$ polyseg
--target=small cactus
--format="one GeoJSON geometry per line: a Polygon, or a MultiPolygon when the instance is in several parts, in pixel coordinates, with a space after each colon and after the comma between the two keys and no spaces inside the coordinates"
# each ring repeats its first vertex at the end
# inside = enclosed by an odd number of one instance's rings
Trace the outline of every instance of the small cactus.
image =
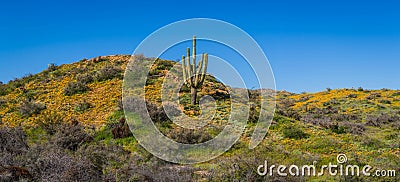
{"type": "Polygon", "coordinates": [[[191,102],[194,106],[197,102],[197,90],[201,87],[203,83],[205,78],[205,74],[207,70],[208,58],[208,54],[203,52],[202,57],[202,58],[197,65],[196,60],[196,38],[194,35],[193,40],[193,46],[192,51],[193,49],[192,60],[190,57],[190,48],[187,48],[187,57],[183,56],[182,57],[182,67],[183,71],[184,81],[187,86],[191,88],[191,102]]]}

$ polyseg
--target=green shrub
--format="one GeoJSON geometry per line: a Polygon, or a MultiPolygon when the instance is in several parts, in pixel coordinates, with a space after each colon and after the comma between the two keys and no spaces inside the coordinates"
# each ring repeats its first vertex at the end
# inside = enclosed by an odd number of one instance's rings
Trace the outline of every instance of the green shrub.
{"type": "Polygon", "coordinates": [[[56,70],[57,70],[58,66],[54,63],[51,63],[49,64],[48,65],[47,71],[49,72],[52,72],[56,70]]]}
{"type": "Polygon", "coordinates": [[[117,78],[122,79],[123,75],[122,74],[122,69],[112,66],[107,66],[97,72],[95,75],[96,80],[100,82],[103,81],[110,80],[114,78],[117,78]]]}
{"type": "Polygon", "coordinates": [[[290,107],[288,107],[277,105],[276,112],[277,114],[287,117],[292,118],[296,120],[300,120],[301,118],[300,114],[298,113],[299,112],[290,107]]]}
{"type": "Polygon", "coordinates": [[[18,88],[24,86],[22,79],[19,78],[15,78],[15,79],[9,81],[7,85],[11,88],[18,88]]]}
{"type": "Polygon", "coordinates": [[[7,84],[0,83],[0,96],[3,96],[8,94],[12,92],[16,89],[19,88],[23,88],[24,85],[30,81],[31,81],[35,78],[34,77],[32,74],[28,74],[22,78],[15,78],[14,80],[10,80],[7,84]]]}
{"type": "Polygon", "coordinates": [[[400,96],[400,92],[396,92],[392,94],[393,97],[398,96],[400,96]]]}
{"type": "Polygon", "coordinates": [[[8,94],[9,92],[7,88],[7,85],[6,85],[1,82],[0,85],[0,96],[3,96],[8,94]]]}
{"type": "Polygon", "coordinates": [[[351,98],[357,98],[357,95],[355,94],[350,94],[346,97],[351,98]]]}
{"type": "Polygon", "coordinates": [[[0,98],[0,108],[6,105],[8,101],[6,99],[2,98],[0,98]]]}
{"type": "Polygon", "coordinates": [[[251,123],[257,123],[259,119],[260,112],[258,108],[258,107],[255,106],[257,105],[251,105],[250,108],[248,122],[251,123]]]}
{"type": "Polygon", "coordinates": [[[214,77],[209,75],[206,75],[205,80],[209,82],[218,83],[220,82],[214,77]]]}
{"type": "Polygon", "coordinates": [[[299,139],[308,138],[309,136],[310,135],[306,133],[298,127],[294,125],[289,125],[283,128],[283,134],[285,138],[295,139],[299,139]]]}
{"type": "Polygon", "coordinates": [[[369,100],[379,98],[381,97],[381,94],[379,93],[371,93],[370,95],[365,98],[369,100]]]}
{"type": "Polygon", "coordinates": [[[157,67],[151,67],[151,69],[150,69],[148,74],[149,76],[149,77],[153,78],[157,76],[159,76],[162,71],[162,70],[157,69],[157,67]]]}
{"type": "Polygon", "coordinates": [[[34,114],[38,114],[47,107],[42,103],[29,100],[26,100],[22,102],[19,109],[20,114],[26,117],[29,117],[33,115],[34,114]]]}
{"type": "Polygon", "coordinates": [[[384,147],[384,143],[381,141],[377,139],[369,137],[363,137],[362,141],[360,142],[364,145],[373,149],[380,149],[384,147]]]}
{"type": "Polygon", "coordinates": [[[63,77],[66,73],[61,70],[57,70],[59,69],[56,70],[51,72],[52,76],[57,79],[61,79],[62,77],[62,75],[63,77]]]}
{"type": "Polygon", "coordinates": [[[118,111],[122,111],[124,109],[123,106],[122,98],[117,99],[119,100],[115,100],[117,106],[116,109],[118,111]]]}
{"type": "Polygon", "coordinates": [[[391,101],[387,100],[380,100],[379,102],[383,104],[391,104],[391,101]]]}
{"type": "Polygon", "coordinates": [[[64,122],[62,115],[54,111],[51,112],[42,115],[37,119],[36,123],[38,124],[39,128],[42,128],[47,134],[51,135],[55,134],[58,129],[64,122]]]}
{"type": "Polygon", "coordinates": [[[346,131],[349,129],[344,126],[341,126],[336,123],[336,124],[331,125],[330,130],[335,133],[339,134],[343,134],[347,132],[346,131]]]}
{"type": "Polygon", "coordinates": [[[177,142],[186,144],[190,144],[203,143],[212,139],[211,135],[207,131],[203,129],[199,130],[199,129],[196,130],[179,127],[176,128],[172,129],[171,129],[166,132],[166,135],[170,138],[177,142]]]}
{"type": "MultiPolygon", "coordinates": [[[[171,117],[177,116],[180,111],[178,107],[177,109],[174,105],[168,104],[164,104],[163,106],[159,107],[155,104],[151,102],[147,101],[145,101],[146,106],[148,113],[137,113],[144,116],[142,117],[145,117],[149,115],[151,119],[154,123],[170,123],[171,121],[167,115],[164,111],[164,108],[169,108],[167,109],[171,111],[171,113],[169,113],[171,117]]],[[[136,107],[137,109],[138,105],[143,104],[141,100],[136,99],[132,98],[126,98],[127,100],[128,101],[124,102],[126,108],[131,109],[136,107]]],[[[110,121],[116,121],[120,119],[121,118],[117,118],[113,117],[116,118],[110,121]]],[[[123,111],[119,111],[115,113],[121,113],[123,116],[124,112],[123,111]]]]}
{"type": "Polygon", "coordinates": [[[293,122],[292,120],[288,118],[281,115],[275,114],[273,118],[273,121],[276,121],[277,124],[289,123],[293,122]]]}
{"type": "Polygon", "coordinates": [[[171,69],[174,65],[175,63],[171,61],[159,60],[157,62],[158,68],[163,70],[167,70],[171,69]]]}
{"type": "Polygon", "coordinates": [[[94,80],[93,76],[89,73],[84,73],[86,74],[79,74],[76,76],[76,80],[82,83],[87,84],[92,83],[94,80]]]}
{"type": "Polygon", "coordinates": [[[153,122],[158,122],[162,123],[163,122],[167,122],[168,120],[168,118],[164,112],[163,109],[152,103],[146,101],[147,109],[150,116],[153,122]]]}
{"type": "Polygon", "coordinates": [[[120,110],[113,112],[107,119],[106,127],[111,128],[112,128],[112,125],[117,124],[120,119],[125,117],[124,111],[123,110],[120,110]]]}
{"type": "Polygon", "coordinates": [[[323,106],[334,106],[340,104],[340,101],[339,101],[335,99],[332,99],[328,101],[323,103],[323,106]]]}
{"type": "Polygon", "coordinates": [[[64,89],[64,94],[67,96],[71,96],[75,94],[82,93],[83,93],[89,90],[90,89],[86,86],[87,85],[79,81],[77,82],[69,82],[65,88],[64,89]]]}
{"type": "Polygon", "coordinates": [[[92,106],[90,103],[85,100],[83,100],[83,101],[75,106],[74,111],[78,113],[83,113],[90,109],[92,106]]]}
{"type": "Polygon", "coordinates": [[[63,124],[63,126],[58,128],[57,132],[54,134],[52,139],[55,144],[61,148],[67,149],[73,151],[77,151],[78,147],[85,143],[92,141],[93,139],[85,130],[85,128],[77,122],[72,122],[74,123],[63,124]]]}
{"type": "Polygon", "coordinates": [[[154,78],[148,78],[146,81],[146,86],[149,85],[155,85],[158,81],[158,79],[154,78]]]}
{"type": "Polygon", "coordinates": [[[27,90],[23,89],[23,92],[20,96],[24,97],[28,100],[34,100],[37,94],[35,91],[31,90],[27,90]]]}
{"type": "Polygon", "coordinates": [[[366,122],[365,124],[368,126],[371,126],[380,127],[385,124],[393,123],[400,120],[400,118],[398,115],[391,113],[382,113],[379,115],[367,115],[366,120],[365,118],[366,122]]]}
{"type": "Polygon", "coordinates": [[[180,93],[184,92],[185,93],[190,93],[191,89],[192,88],[188,87],[185,83],[180,89],[180,93]]]}
{"type": "MultiPolygon", "coordinates": [[[[28,146],[26,140],[26,134],[22,129],[18,127],[12,128],[4,127],[0,127],[0,156],[4,151],[13,155],[18,155],[24,153],[27,149],[28,151],[28,146]]],[[[0,159],[0,167],[2,163],[1,160],[3,159],[0,159]]]]}
{"type": "Polygon", "coordinates": [[[76,76],[88,74],[90,75],[92,73],[88,71],[90,71],[88,68],[88,67],[75,67],[71,68],[71,69],[67,71],[68,75],[75,76],[76,79],[78,77],[76,76]]]}
{"type": "Polygon", "coordinates": [[[398,139],[400,138],[400,133],[392,133],[385,136],[386,141],[387,140],[391,140],[398,139]]]}
{"type": "Polygon", "coordinates": [[[364,124],[360,123],[355,123],[346,121],[346,122],[341,123],[341,125],[346,131],[346,133],[350,133],[356,135],[360,135],[364,133],[366,129],[365,128],[364,124]]]}
{"type": "Polygon", "coordinates": [[[96,131],[95,135],[93,137],[94,141],[110,140],[113,139],[113,136],[109,128],[110,127],[104,127],[100,128],[100,130],[96,131]]]}

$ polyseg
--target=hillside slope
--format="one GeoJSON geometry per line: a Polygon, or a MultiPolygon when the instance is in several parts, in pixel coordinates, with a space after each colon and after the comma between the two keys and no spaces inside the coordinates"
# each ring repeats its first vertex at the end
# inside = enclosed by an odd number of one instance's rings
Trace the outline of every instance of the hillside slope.
{"type": "MultiPolygon", "coordinates": [[[[246,132],[234,147],[223,155],[211,161],[196,165],[186,166],[170,164],[159,160],[144,150],[126,128],[121,102],[123,73],[130,57],[125,55],[103,56],[60,66],[50,65],[48,69],[38,74],[26,76],[0,85],[0,118],[2,149],[0,146],[0,156],[10,156],[0,158],[0,173],[5,171],[2,166],[20,167],[29,172],[35,180],[41,181],[49,173],[61,173],[37,165],[37,161],[49,162],[55,168],[61,167],[48,161],[64,161],[63,155],[69,156],[74,163],[68,168],[59,169],[68,177],[52,178],[50,180],[72,179],[70,174],[74,174],[78,178],[81,174],[78,169],[87,165],[95,167],[90,175],[100,176],[99,180],[117,181],[118,174],[120,180],[137,179],[141,180],[150,179],[156,180],[165,177],[171,180],[182,179],[200,181],[209,180],[213,181],[230,180],[279,180],[302,181],[303,177],[276,177],[259,176],[256,172],[257,167],[265,160],[272,164],[299,165],[312,164],[315,160],[319,166],[336,161],[336,156],[341,153],[347,154],[350,164],[368,164],[377,169],[391,169],[400,171],[400,91],[392,90],[336,89],[313,93],[296,94],[283,91],[277,91],[277,107],[274,119],[266,138],[255,150],[249,150],[247,146],[256,122],[259,109],[259,90],[249,90],[252,106],[246,132]],[[27,136],[15,142],[7,143],[9,138],[20,136],[19,127],[27,136]],[[15,154],[14,148],[22,148],[18,144],[29,147],[15,154]],[[58,154],[58,157],[47,154],[45,148],[58,154]],[[72,123],[66,127],[58,122],[72,123]],[[77,161],[87,161],[83,165],[77,161]],[[82,125],[84,129],[75,128],[82,125]]],[[[200,143],[211,139],[220,132],[229,116],[230,108],[230,100],[226,87],[212,77],[207,77],[204,85],[199,94],[213,96],[217,102],[217,115],[212,127],[201,130],[184,130],[169,121],[160,109],[160,99],[159,90],[167,70],[173,66],[175,62],[160,60],[152,67],[146,87],[149,113],[154,116],[158,129],[172,139],[184,143],[200,143]]],[[[376,181],[398,180],[400,175],[395,178],[332,176],[324,175],[320,177],[306,177],[307,180],[357,180],[376,181]]],[[[181,108],[187,115],[198,115],[198,108],[190,105],[190,90],[184,86],[181,90],[181,108]]]]}

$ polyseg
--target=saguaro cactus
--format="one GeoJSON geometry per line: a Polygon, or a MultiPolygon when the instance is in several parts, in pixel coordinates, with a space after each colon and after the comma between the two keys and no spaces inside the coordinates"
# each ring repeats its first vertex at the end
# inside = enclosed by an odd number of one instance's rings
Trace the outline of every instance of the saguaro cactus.
{"type": "Polygon", "coordinates": [[[192,52],[193,50],[192,59],[189,57],[191,57],[190,52],[190,48],[187,48],[187,56],[182,56],[182,67],[183,71],[184,81],[187,86],[191,88],[191,102],[193,105],[197,104],[197,90],[201,87],[203,83],[205,78],[205,74],[207,70],[208,59],[208,55],[207,53],[203,53],[201,59],[197,65],[196,60],[196,38],[194,35],[193,40],[193,45],[192,52]]]}

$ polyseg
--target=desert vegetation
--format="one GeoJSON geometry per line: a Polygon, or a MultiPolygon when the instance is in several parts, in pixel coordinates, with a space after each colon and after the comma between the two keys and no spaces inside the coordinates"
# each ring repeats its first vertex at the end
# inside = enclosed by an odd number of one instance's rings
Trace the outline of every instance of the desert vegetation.
{"type": "MultiPolygon", "coordinates": [[[[122,76],[130,56],[117,55],[85,59],[75,63],[57,66],[52,64],[42,72],[0,84],[0,181],[303,181],[307,180],[326,181],[400,181],[399,175],[395,177],[363,177],[341,176],[299,177],[258,176],[256,169],[266,159],[270,164],[297,165],[307,165],[316,161],[318,166],[336,161],[337,154],[343,153],[348,156],[350,164],[371,165],[375,169],[394,169],[399,173],[400,153],[400,91],[384,89],[380,90],[354,89],[328,89],[322,92],[297,94],[284,91],[276,91],[277,106],[273,120],[266,137],[261,144],[253,150],[247,148],[260,111],[259,90],[249,90],[250,104],[250,116],[245,132],[237,143],[223,155],[210,161],[194,165],[179,165],[163,161],[147,152],[136,140],[130,131],[125,119],[121,104],[122,76]]],[[[159,92],[165,72],[177,63],[159,59],[151,69],[146,87],[146,103],[148,111],[156,126],[163,134],[176,141],[184,143],[199,143],[207,141],[218,135],[229,117],[231,100],[226,87],[211,76],[205,76],[203,86],[197,91],[199,96],[210,95],[215,98],[217,106],[216,115],[208,126],[200,130],[183,129],[170,121],[164,112],[164,107],[175,107],[167,104],[162,106],[159,92]]],[[[198,115],[198,107],[191,104],[191,89],[185,85],[180,92],[180,107],[171,109],[181,110],[189,116],[198,115]]]]}

